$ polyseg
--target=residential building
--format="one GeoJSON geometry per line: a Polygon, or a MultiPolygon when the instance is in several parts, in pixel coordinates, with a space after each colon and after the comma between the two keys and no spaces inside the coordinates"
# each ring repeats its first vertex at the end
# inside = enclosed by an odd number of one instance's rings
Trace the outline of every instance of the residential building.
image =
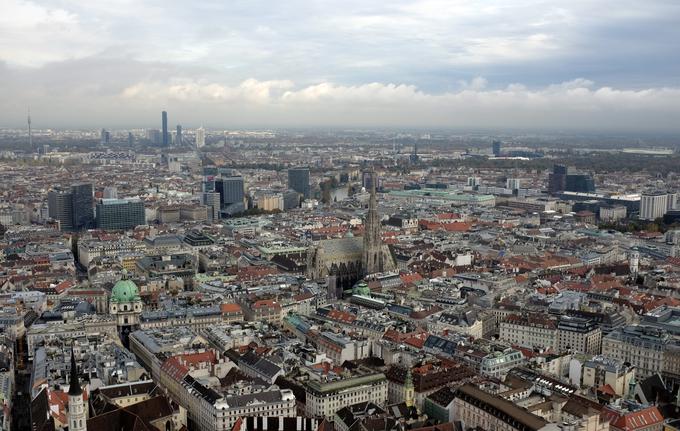
{"type": "Polygon", "coordinates": [[[487,430],[510,431],[536,431],[547,429],[549,424],[545,419],[532,413],[510,401],[499,396],[490,394],[471,384],[466,384],[456,389],[454,403],[455,419],[464,423],[465,429],[476,428],[487,430]]]}
{"type": "Polygon", "coordinates": [[[330,420],[334,417],[335,412],[344,407],[361,402],[371,402],[381,406],[385,405],[388,397],[388,385],[385,375],[381,373],[376,373],[365,370],[349,377],[339,378],[332,380],[322,380],[314,379],[306,383],[306,401],[305,410],[307,416],[318,417],[323,417],[330,420]]]}

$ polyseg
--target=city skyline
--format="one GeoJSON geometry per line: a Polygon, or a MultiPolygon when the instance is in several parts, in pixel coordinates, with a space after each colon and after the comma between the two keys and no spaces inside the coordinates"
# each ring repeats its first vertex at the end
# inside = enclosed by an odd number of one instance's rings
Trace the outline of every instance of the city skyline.
{"type": "Polygon", "coordinates": [[[0,103],[1,127],[26,126],[26,108],[31,106],[35,128],[92,127],[148,127],[157,124],[157,112],[167,107],[176,123],[224,127],[405,127],[549,129],[564,130],[679,131],[675,119],[680,110],[675,101],[680,94],[679,65],[674,55],[680,6],[669,2],[584,2],[569,4],[562,2],[395,2],[387,6],[376,3],[299,3],[292,6],[199,3],[190,5],[170,4],[163,8],[151,1],[133,7],[66,3],[10,1],[1,20],[0,87],[6,96],[0,103]]]}

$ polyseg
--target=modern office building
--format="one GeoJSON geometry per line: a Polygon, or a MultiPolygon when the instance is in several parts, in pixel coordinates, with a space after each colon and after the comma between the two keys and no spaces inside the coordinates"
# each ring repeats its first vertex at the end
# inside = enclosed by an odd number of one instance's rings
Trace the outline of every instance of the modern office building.
{"type": "Polygon", "coordinates": [[[53,190],[48,193],[48,213],[49,217],[57,221],[59,225],[60,230],[65,231],[71,231],[73,228],[73,196],[70,190],[53,190]]]}
{"type": "Polygon", "coordinates": [[[146,132],[146,139],[152,143],[150,144],[158,145],[162,142],[161,137],[161,131],[157,129],[148,129],[146,132]]]}
{"type": "Polygon", "coordinates": [[[493,140],[492,147],[493,155],[496,157],[500,157],[501,153],[501,142],[496,140],[494,142],[493,140]]]}
{"type": "Polygon", "coordinates": [[[222,208],[237,203],[242,203],[244,199],[244,180],[242,176],[228,176],[228,177],[215,178],[215,192],[220,193],[220,203],[222,208]]]}
{"type": "Polygon", "coordinates": [[[506,181],[506,188],[507,188],[513,191],[513,192],[521,188],[521,179],[517,178],[508,178],[506,181]]]}
{"type": "Polygon", "coordinates": [[[595,185],[592,176],[588,174],[576,173],[569,173],[567,166],[561,165],[554,165],[553,172],[549,174],[549,180],[548,189],[550,194],[558,194],[566,191],[584,193],[595,193],[595,185]]]}
{"type": "Polygon", "coordinates": [[[282,193],[283,197],[284,206],[284,210],[300,207],[300,198],[298,193],[293,190],[289,190],[282,193]]]}
{"type": "Polygon", "coordinates": [[[642,220],[654,220],[664,216],[668,209],[668,193],[661,191],[657,191],[653,192],[647,192],[642,194],[640,204],[640,213],[639,218],[642,220]]]}
{"type": "Polygon", "coordinates": [[[118,199],[117,188],[113,186],[108,186],[104,188],[103,193],[103,198],[106,199],[118,199]]]}
{"type": "Polygon", "coordinates": [[[288,169],[288,187],[294,190],[302,195],[304,199],[309,199],[311,194],[310,193],[310,171],[308,167],[300,167],[296,168],[292,168],[288,169]]]}
{"type": "Polygon", "coordinates": [[[109,230],[120,230],[131,229],[135,227],[146,223],[145,216],[145,210],[143,202],[138,199],[103,199],[97,204],[96,211],[96,225],[98,229],[109,230]]]}
{"type": "Polygon", "coordinates": [[[593,178],[587,174],[570,174],[566,176],[565,190],[567,191],[585,193],[595,193],[595,186],[593,178]]]}
{"type": "Polygon", "coordinates": [[[73,209],[73,229],[77,231],[80,230],[92,228],[94,225],[94,208],[93,185],[90,183],[79,183],[71,186],[73,209]]]}
{"type": "Polygon", "coordinates": [[[618,221],[624,219],[627,215],[627,208],[622,205],[602,205],[599,209],[599,216],[600,220],[612,222],[613,221],[618,221]]]}
{"type": "Polygon", "coordinates": [[[169,145],[168,124],[168,120],[167,113],[166,111],[162,111],[162,143],[163,147],[167,147],[169,145]]]}
{"type": "Polygon", "coordinates": [[[562,192],[566,190],[566,178],[568,174],[568,168],[563,165],[554,165],[553,172],[549,174],[549,185],[548,189],[550,194],[556,194],[562,192]]]}
{"type": "Polygon", "coordinates": [[[362,186],[365,190],[370,191],[373,186],[373,181],[376,180],[376,189],[380,189],[380,180],[378,174],[374,171],[363,171],[362,174],[362,186]]]}
{"type": "Polygon", "coordinates": [[[100,133],[100,142],[102,145],[106,145],[110,143],[110,132],[105,129],[102,129],[100,133]]]}
{"type": "Polygon", "coordinates": [[[51,190],[48,194],[48,213],[49,217],[59,222],[60,230],[65,231],[77,231],[94,227],[93,189],[92,184],[86,183],[79,183],[71,186],[69,190],[57,189],[51,190]]]}
{"type": "Polygon", "coordinates": [[[561,316],[557,325],[556,344],[556,351],[561,352],[571,351],[594,355],[601,353],[602,332],[598,324],[593,320],[585,318],[572,316],[561,316]]]}
{"type": "Polygon", "coordinates": [[[176,128],[176,135],[175,144],[178,146],[182,145],[183,138],[182,137],[182,127],[181,125],[177,125],[176,128]]]}
{"type": "Polygon", "coordinates": [[[205,130],[202,126],[196,130],[195,138],[196,140],[196,147],[199,148],[205,146],[205,130]]]}
{"type": "Polygon", "coordinates": [[[207,191],[202,194],[202,204],[208,206],[208,217],[209,221],[219,220],[220,215],[221,201],[221,197],[220,193],[216,192],[207,192],[207,191]]]}

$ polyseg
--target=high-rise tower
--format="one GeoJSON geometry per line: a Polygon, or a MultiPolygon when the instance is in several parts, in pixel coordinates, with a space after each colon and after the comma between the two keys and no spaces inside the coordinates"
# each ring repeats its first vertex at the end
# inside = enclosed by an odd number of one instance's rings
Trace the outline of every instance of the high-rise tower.
{"type": "Polygon", "coordinates": [[[299,167],[295,168],[288,168],[288,187],[294,190],[302,195],[304,199],[309,199],[311,195],[310,184],[310,171],[309,167],[299,167]]]}
{"type": "Polygon", "coordinates": [[[87,419],[87,415],[83,398],[83,391],[80,385],[77,368],[73,348],[71,350],[71,364],[68,397],[68,427],[69,431],[85,431],[87,427],[86,423],[87,419]]]}
{"type": "Polygon", "coordinates": [[[27,123],[28,121],[28,130],[29,146],[32,152],[34,151],[34,149],[32,137],[32,128],[31,123],[30,108],[28,111],[27,123]]]}
{"type": "Polygon", "coordinates": [[[206,145],[205,144],[205,130],[202,126],[196,130],[195,139],[197,148],[201,148],[206,145]]]}
{"type": "Polygon", "coordinates": [[[165,148],[169,145],[168,124],[168,120],[167,113],[166,111],[162,111],[162,144],[165,148]]]}
{"type": "Polygon", "coordinates": [[[380,218],[377,207],[376,187],[377,177],[373,170],[370,192],[369,206],[367,215],[365,221],[365,228],[363,240],[363,255],[362,264],[364,274],[368,275],[376,273],[383,272],[384,266],[381,236],[380,218]]]}

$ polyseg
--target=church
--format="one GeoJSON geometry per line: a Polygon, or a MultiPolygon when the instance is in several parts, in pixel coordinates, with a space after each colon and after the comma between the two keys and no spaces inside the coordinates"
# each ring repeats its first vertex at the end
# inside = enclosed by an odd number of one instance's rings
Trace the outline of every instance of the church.
{"type": "Polygon", "coordinates": [[[367,275],[394,270],[396,265],[387,245],[382,243],[380,217],[377,206],[377,201],[375,181],[371,181],[371,188],[368,212],[364,223],[365,229],[363,238],[356,238],[350,234],[344,238],[317,241],[309,249],[307,255],[307,277],[314,280],[328,279],[329,300],[342,298],[342,292],[352,288],[354,284],[367,275]]]}
{"type": "Polygon", "coordinates": [[[139,328],[140,318],[143,308],[143,303],[141,299],[137,285],[131,280],[128,277],[127,271],[123,271],[123,277],[114,286],[111,293],[111,297],[109,301],[109,312],[116,320],[119,334],[124,345],[127,345],[129,334],[139,328]]]}

